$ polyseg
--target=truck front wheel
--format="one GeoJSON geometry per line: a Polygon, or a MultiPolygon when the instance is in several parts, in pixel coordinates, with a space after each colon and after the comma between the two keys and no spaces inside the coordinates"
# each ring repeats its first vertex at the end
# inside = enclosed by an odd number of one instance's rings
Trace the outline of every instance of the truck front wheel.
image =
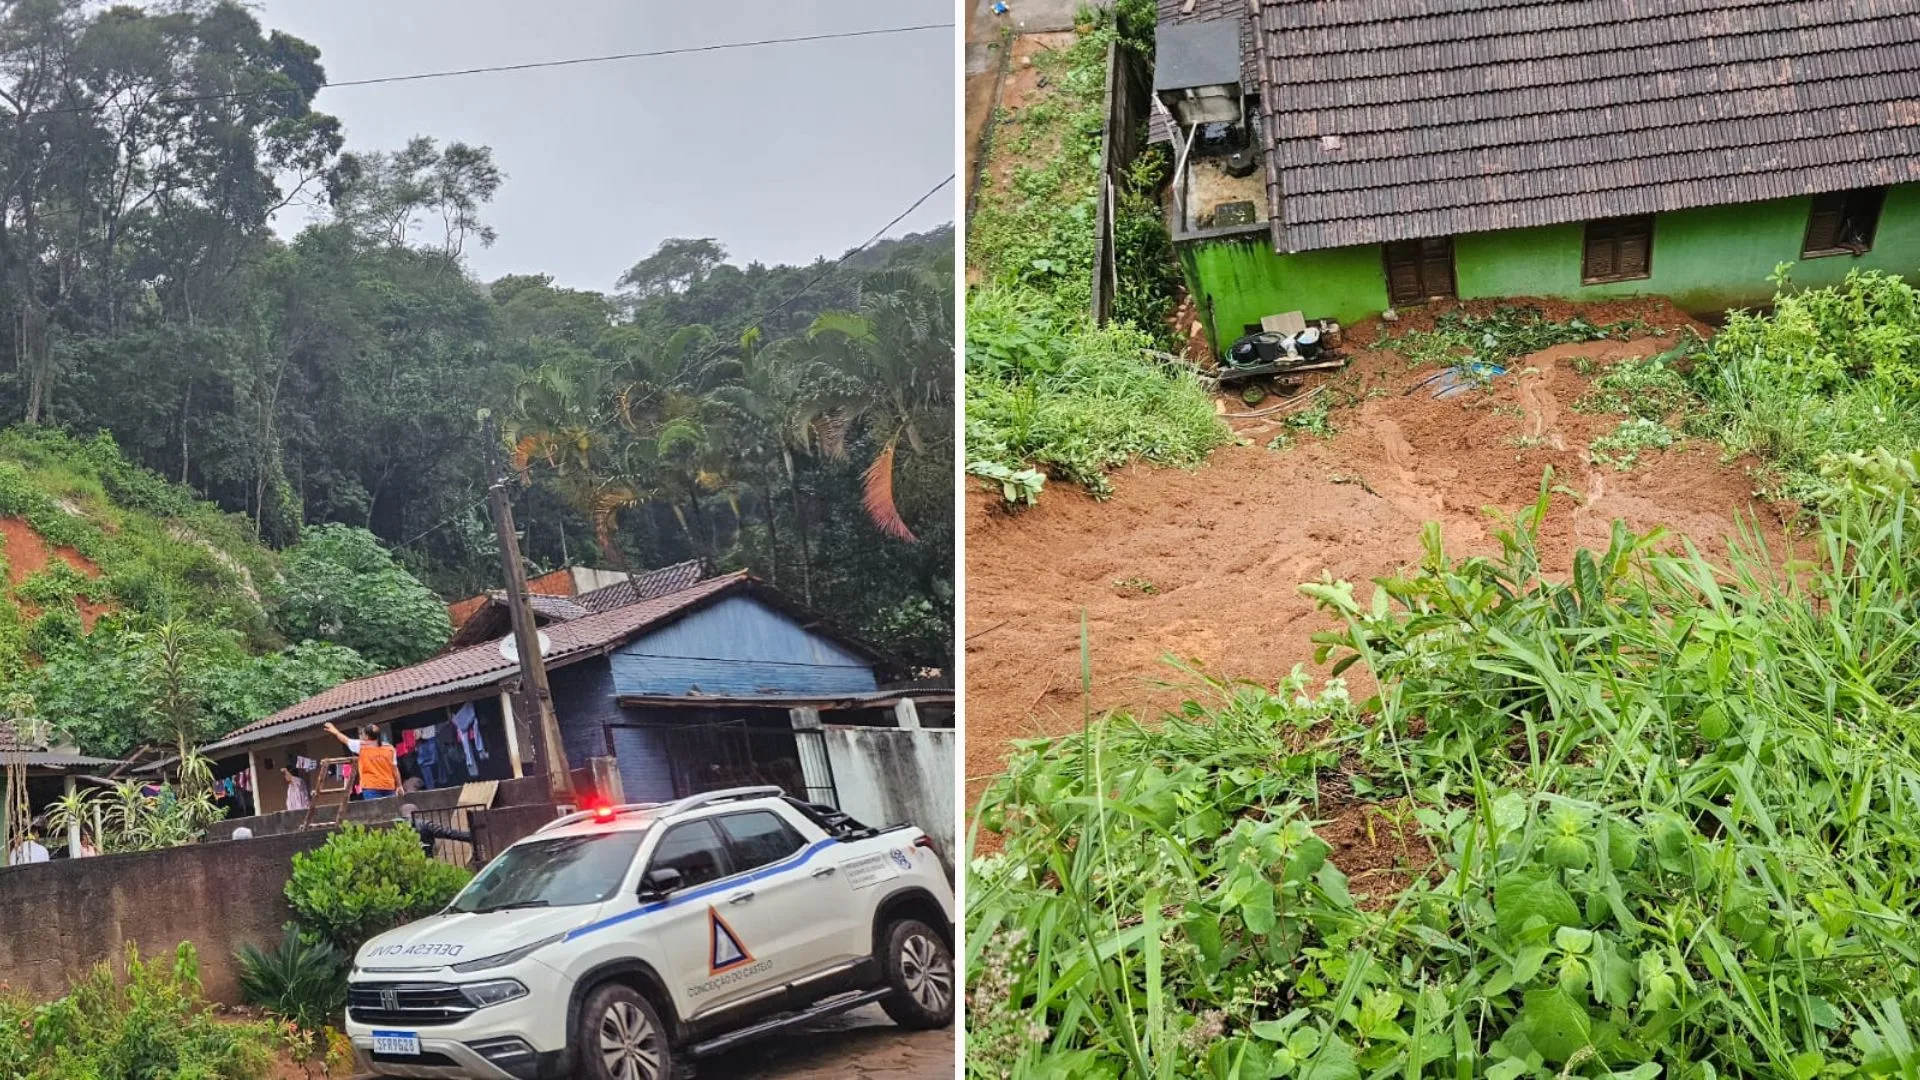
{"type": "Polygon", "coordinates": [[[952,1024],[955,997],[955,967],[951,952],[943,940],[934,930],[918,920],[904,919],[889,926],[883,938],[884,947],[881,959],[886,982],[893,992],[881,1001],[882,1009],[901,1027],[930,1030],[952,1024]]]}
{"type": "Polygon", "coordinates": [[[670,1080],[673,1074],[672,1049],[656,1008],[641,993],[622,983],[609,983],[596,989],[587,999],[580,1012],[575,1039],[575,1056],[580,1076],[589,1080],[670,1080]]]}

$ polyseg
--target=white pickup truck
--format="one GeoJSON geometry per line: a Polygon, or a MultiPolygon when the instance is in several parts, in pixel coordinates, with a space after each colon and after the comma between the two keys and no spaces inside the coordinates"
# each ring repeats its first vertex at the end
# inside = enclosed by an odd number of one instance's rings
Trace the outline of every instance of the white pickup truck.
{"type": "Polygon", "coordinates": [[[669,804],[605,807],[560,818],[501,852],[441,913],[372,939],[356,955],[348,991],[347,1034],[379,1074],[392,1076],[492,1078],[496,1080],[671,1080],[678,1066],[809,1020],[876,1002],[903,1027],[932,1028],[951,1024],[955,999],[953,891],[926,834],[908,825],[876,830],[768,787],[715,791],[669,804]]]}

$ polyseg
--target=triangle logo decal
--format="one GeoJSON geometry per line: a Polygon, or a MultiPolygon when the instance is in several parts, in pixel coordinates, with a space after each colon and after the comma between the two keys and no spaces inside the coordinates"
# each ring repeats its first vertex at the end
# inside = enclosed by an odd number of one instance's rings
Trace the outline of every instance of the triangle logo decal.
{"type": "Polygon", "coordinates": [[[710,974],[718,974],[753,963],[754,959],[736,933],[714,907],[709,906],[710,937],[710,974]]]}

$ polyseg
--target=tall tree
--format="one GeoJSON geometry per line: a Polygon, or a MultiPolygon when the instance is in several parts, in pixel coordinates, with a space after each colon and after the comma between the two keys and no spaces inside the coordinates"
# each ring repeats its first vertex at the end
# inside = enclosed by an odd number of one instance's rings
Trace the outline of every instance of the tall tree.
{"type": "Polygon", "coordinates": [[[417,232],[437,228],[440,236],[428,246],[444,255],[458,259],[470,238],[490,247],[498,237],[494,229],[480,220],[480,208],[490,201],[505,179],[493,161],[490,148],[454,142],[442,149],[432,137],[416,136],[400,151],[343,154],[327,181],[328,195],[338,221],[362,237],[394,247],[411,246],[417,232]]]}
{"type": "Polygon", "coordinates": [[[629,305],[646,300],[684,293],[704,281],[714,269],[726,261],[726,250],[713,238],[671,238],[662,242],[654,253],[636,263],[615,283],[629,305]]]}

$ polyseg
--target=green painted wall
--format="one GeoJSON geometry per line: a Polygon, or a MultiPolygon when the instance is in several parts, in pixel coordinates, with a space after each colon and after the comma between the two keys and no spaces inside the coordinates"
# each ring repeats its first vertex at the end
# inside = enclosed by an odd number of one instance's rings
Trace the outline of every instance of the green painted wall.
{"type": "Polygon", "coordinates": [[[1238,338],[1246,325],[1258,324],[1262,317],[1298,309],[1313,318],[1335,318],[1349,323],[1384,309],[1388,299],[1379,248],[1357,247],[1284,255],[1274,252],[1269,232],[1264,231],[1247,237],[1179,245],[1180,256],[1189,286],[1219,346],[1238,338]]]}
{"type": "MultiPolygon", "coordinates": [[[[1774,293],[1767,279],[1779,262],[1790,262],[1795,286],[1812,287],[1839,283],[1851,269],[1877,269],[1911,276],[1920,275],[1920,184],[1893,187],[1888,193],[1872,250],[1864,255],[1798,259],[1812,198],[1806,197],[1661,214],[1656,218],[1650,278],[1588,286],[1579,281],[1584,228],[1581,223],[1455,237],[1456,278],[1459,297],[1553,296],[1576,300],[1596,300],[1639,295],[1665,295],[1690,312],[1704,313],[1767,302],[1774,293]]],[[[1286,255],[1275,253],[1265,234],[1181,245],[1181,260],[1193,293],[1212,302],[1215,346],[1224,346],[1263,316],[1298,309],[1310,318],[1330,317],[1351,323],[1387,307],[1382,255],[1377,245],[1286,255]]]]}

